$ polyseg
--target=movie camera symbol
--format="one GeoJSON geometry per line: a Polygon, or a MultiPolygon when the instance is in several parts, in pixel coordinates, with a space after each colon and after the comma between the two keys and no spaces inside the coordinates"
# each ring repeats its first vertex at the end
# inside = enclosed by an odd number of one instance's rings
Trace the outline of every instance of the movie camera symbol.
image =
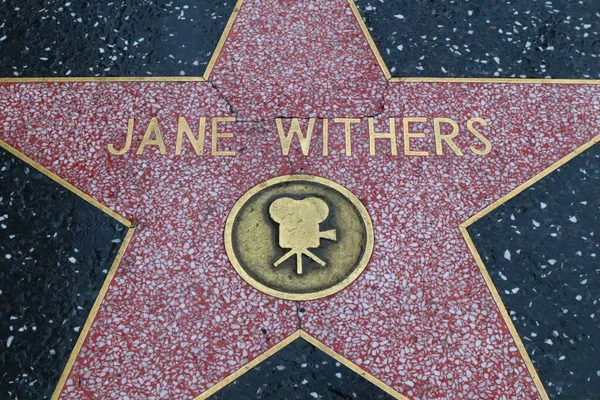
{"type": "Polygon", "coordinates": [[[319,224],[325,220],[329,214],[329,208],[326,202],[316,197],[310,197],[300,200],[284,197],[272,202],[269,208],[269,213],[273,220],[279,224],[279,247],[286,249],[291,249],[273,264],[274,268],[296,254],[297,268],[297,274],[303,274],[302,254],[308,257],[324,267],[326,263],[308,249],[320,247],[320,240],[325,239],[336,241],[336,229],[320,231],[319,224]]]}

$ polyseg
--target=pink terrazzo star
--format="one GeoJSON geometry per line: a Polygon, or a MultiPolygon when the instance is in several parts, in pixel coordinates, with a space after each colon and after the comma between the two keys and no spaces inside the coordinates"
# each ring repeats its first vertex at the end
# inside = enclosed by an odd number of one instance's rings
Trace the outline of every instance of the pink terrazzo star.
{"type": "Polygon", "coordinates": [[[135,234],[63,390],[61,399],[192,399],[299,328],[298,309],[303,330],[410,399],[535,399],[540,397],[514,341],[457,227],[460,223],[595,136],[600,122],[600,93],[597,87],[570,85],[387,82],[351,10],[345,0],[290,1],[246,0],[208,82],[158,83],[47,83],[1,84],[0,89],[1,139],[137,225],[135,234]],[[253,186],[275,176],[296,173],[319,175],[343,185],[361,199],[375,223],[375,248],[370,264],[356,282],[330,298],[300,303],[276,299],[255,290],[238,276],[226,257],[222,235],[228,212],[240,196],[253,186]],[[233,138],[220,139],[219,146],[237,153],[230,158],[210,155],[211,131],[209,122],[204,155],[196,155],[186,142],[181,156],[175,155],[177,119],[184,116],[195,134],[200,117],[234,116],[239,121],[220,124],[222,132],[233,132],[233,138]],[[317,119],[308,157],[294,140],[289,156],[283,156],[274,117],[299,118],[305,130],[310,117],[329,118],[329,155],[322,156],[322,119],[317,119]],[[136,118],[133,146],[136,150],[152,116],[159,120],[167,152],[164,156],[152,145],[141,154],[111,155],[107,143],[122,144],[129,118],[136,118]],[[459,124],[460,135],[454,140],[465,156],[458,156],[445,144],[443,155],[436,155],[432,118],[451,118],[459,124]],[[367,117],[373,116],[378,132],[388,131],[390,117],[397,118],[397,156],[392,156],[390,140],[377,138],[376,155],[370,155],[367,117]],[[426,117],[428,122],[411,124],[411,129],[426,135],[411,141],[412,150],[429,151],[430,157],[404,155],[402,117],[426,117]],[[481,156],[469,149],[484,147],[466,128],[468,118],[483,118],[489,126],[477,128],[493,143],[491,153],[481,156]],[[345,155],[344,124],[332,122],[334,118],[361,118],[361,123],[352,126],[352,156],[345,155]]]}

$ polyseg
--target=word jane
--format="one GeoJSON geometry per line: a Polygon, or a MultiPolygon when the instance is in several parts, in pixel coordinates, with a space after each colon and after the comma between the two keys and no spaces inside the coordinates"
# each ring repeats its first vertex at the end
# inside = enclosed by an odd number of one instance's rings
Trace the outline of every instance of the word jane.
{"type": "MultiPolygon", "coordinates": [[[[428,140],[425,132],[416,132],[415,124],[433,124],[433,140],[431,144],[435,143],[435,155],[444,155],[444,147],[449,155],[464,156],[463,152],[454,139],[462,132],[457,122],[449,118],[436,118],[428,119],[424,117],[389,118],[384,132],[375,128],[374,118],[367,117],[369,148],[369,155],[375,155],[377,151],[376,141],[386,145],[391,155],[398,155],[396,120],[401,120],[403,151],[405,156],[430,156],[430,151],[416,150],[415,146],[422,145],[428,140]]],[[[303,155],[309,155],[316,118],[309,118],[306,129],[302,129],[299,119],[295,118],[290,119],[276,118],[276,128],[281,147],[282,155],[287,156],[296,137],[303,155]]],[[[352,156],[352,140],[356,140],[359,129],[356,125],[360,125],[364,120],[356,118],[335,118],[331,119],[319,119],[321,122],[322,156],[329,156],[329,135],[330,125],[338,124],[344,130],[344,155],[352,156]]],[[[195,135],[184,117],[178,117],[174,155],[181,155],[186,140],[197,155],[203,155],[206,136],[207,118],[202,116],[199,120],[197,135],[195,135]]],[[[210,136],[211,149],[209,153],[213,156],[236,156],[235,150],[220,150],[228,138],[230,141],[235,135],[231,132],[223,132],[220,124],[237,122],[235,117],[213,117],[210,122],[211,129],[210,136]]],[[[491,152],[492,144],[480,131],[489,124],[482,118],[471,118],[466,121],[466,129],[471,140],[476,139],[479,144],[466,146],[472,153],[482,156],[491,152]]],[[[168,154],[157,118],[152,117],[134,154],[141,155],[150,147],[158,150],[162,154],[168,154]]],[[[135,120],[131,117],[128,122],[127,135],[123,144],[119,150],[114,143],[108,144],[108,150],[111,154],[119,156],[126,154],[131,150],[135,120]]]]}

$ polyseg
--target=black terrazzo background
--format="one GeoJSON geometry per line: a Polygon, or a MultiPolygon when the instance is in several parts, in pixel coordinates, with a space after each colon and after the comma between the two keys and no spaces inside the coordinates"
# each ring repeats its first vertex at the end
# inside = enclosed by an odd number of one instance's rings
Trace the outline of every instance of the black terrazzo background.
{"type": "MultiPolygon", "coordinates": [[[[600,6],[597,0],[559,1],[532,0],[528,1],[487,0],[479,1],[419,0],[355,0],[393,76],[462,77],[600,78],[600,6]]],[[[199,2],[139,0],[113,2],[7,0],[0,2],[0,77],[102,76],[202,76],[236,2],[205,0],[199,2]]]]}
{"type": "Polygon", "coordinates": [[[283,400],[302,399],[347,400],[351,399],[372,400],[386,400],[395,398],[315,347],[305,340],[300,338],[294,341],[210,397],[211,400],[283,400]]]}
{"type": "Polygon", "coordinates": [[[0,147],[0,399],[41,399],[50,397],[114,259],[126,232],[126,227],[4,150],[0,147]]]}
{"type": "Polygon", "coordinates": [[[583,400],[598,400],[600,396],[600,145],[596,145],[472,225],[469,232],[503,300],[550,397],[554,399],[583,400]]]}
{"type": "Polygon", "coordinates": [[[535,0],[524,1],[490,0],[355,0],[385,61],[393,76],[406,77],[496,77],[558,78],[600,78],[600,4],[598,0],[561,1],[535,0]]]}
{"type": "Polygon", "coordinates": [[[193,1],[173,0],[167,2],[143,0],[101,1],[68,0],[64,1],[4,0],[0,2],[0,77],[101,76],[179,76],[183,75],[202,76],[235,5],[235,0],[220,1],[210,0],[193,1]]]}

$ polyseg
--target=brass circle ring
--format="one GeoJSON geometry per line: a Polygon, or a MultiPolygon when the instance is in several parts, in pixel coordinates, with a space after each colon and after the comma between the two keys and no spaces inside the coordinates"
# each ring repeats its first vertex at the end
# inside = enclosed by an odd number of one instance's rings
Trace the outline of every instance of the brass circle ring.
{"type": "Polygon", "coordinates": [[[226,251],[231,263],[239,275],[253,287],[266,294],[288,300],[312,300],[329,296],[345,288],[357,279],[367,266],[373,251],[374,241],[373,225],[365,207],[355,195],[339,184],[321,177],[305,175],[286,175],[270,179],[253,187],[238,200],[230,212],[225,225],[224,239],[226,251]],[[293,223],[298,225],[286,230],[273,214],[273,205],[280,198],[279,204],[285,203],[295,207],[302,203],[310,208],[293,209],[293,223]],[[305,236],[293,237],[303,231],[305,236]],[[321,215],[322,219],[314,219],[316,214],[321,215]],[[300,243],[296,250],[293,243],[300,243]]]}

